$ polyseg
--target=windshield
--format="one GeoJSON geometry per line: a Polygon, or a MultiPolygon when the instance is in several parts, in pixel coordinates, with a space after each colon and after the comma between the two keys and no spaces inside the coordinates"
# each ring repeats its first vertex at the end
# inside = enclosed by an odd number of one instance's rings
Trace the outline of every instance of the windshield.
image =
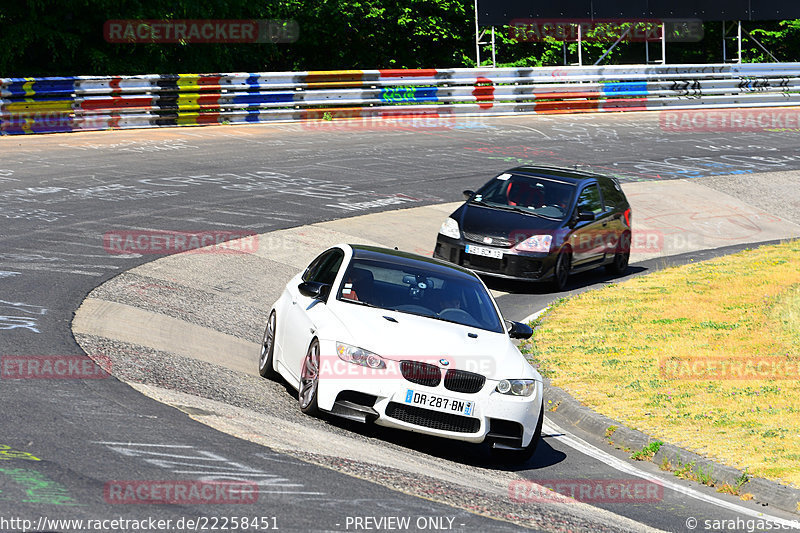
{"type": "Polygon", "coordinates": [[[480,281],[466,273],[425,264],[403,265],[372,259],[355,259],[349,267],[337,295],[337,299],[346,302],[428,317],[496,332],[503,332],[502,324],[490,296],[480,281]]]}
{"type": "Polygon", "coordinates": [[[574,197],[576,188],[573,184],[548,178],[518,175],[505,173],[490,181],[478,190],[470,202],[501,208],[511,209],[555,219],[562,219],[567,216],[569,207],[574,197]]]}

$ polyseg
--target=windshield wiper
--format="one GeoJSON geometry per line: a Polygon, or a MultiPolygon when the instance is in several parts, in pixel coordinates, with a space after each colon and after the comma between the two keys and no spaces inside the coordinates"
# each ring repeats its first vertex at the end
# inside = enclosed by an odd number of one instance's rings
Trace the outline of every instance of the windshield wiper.
{"type": "Polygon", "coordinates": [[[475,204],[487,207],[500,209],[505,210],[515,210],[517,209],[513,206],[502,204],[488,203],[482,200],[473,200],[468,203],[475,204]]]}
{"type": "Polygon", "coordinates": [[[551,218],[541,214],[530,211],[522,207],[518,206],[514,206],[506,204],[502,204],[488,203],[482,200],[473,200],[469,202],[469,203],[497,209],[514,211],[519,212],[525,214],[531,214],[539,217],[546,218],[551,218]]]}
{"type": "Polygon", "coordinates": [[[373,304],[364,301],[347,299],[341,299],[340,297],[340,300],[349,302],[350,303],[373,308],[382,308],[373,304]]]}
{"type": "MultiPolygon", "coordinates": [[[[551,218],[544,215],[535,212],[526,208],[520,206],[504,205],[499,205],[496,207],[507,210],[512,210],[521,213],[525,214],[529,214],[544,218],[551,218]]],[[[494,207],[496,206],[491,206],[494,207]]]]}
{"type": "Polygon", "coordinates": [[[528,214],[543,218],[551,218],[534,211],[526,210],[523,208],[519,207],[515,207],[515,211],[516,210],[521,213],[528,214]]]}
{"type": "Polygon", "coordinates": [[[473,199],[468,202],[469,204],[473,204],[485,206],[492,207],[492,205],[482,200],[473,199]]]}

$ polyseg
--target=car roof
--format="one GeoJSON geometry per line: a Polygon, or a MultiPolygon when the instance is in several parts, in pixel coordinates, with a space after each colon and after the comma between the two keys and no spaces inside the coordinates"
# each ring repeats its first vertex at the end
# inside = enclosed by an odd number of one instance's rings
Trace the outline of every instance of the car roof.
{"type": "Polygon", "coordinates": [[[420,267],[422,262],[425,267],[435,270],[448,271],[467,275],[473,278],[478,277],[471,271],[458,265],[421,255],[394,249],[358,244],[352,244],[348,245],[353,249],[353,258],[370,260],[387,261],[401,266],[416,267],[420,267]]]}
{"type": "Polygon", "coordinates": [[[587,180],[600,178],[611,179],[609,177],[590,172],[573,169],[562,168],[558,167],[538,166],[520,166],[511,169],[506,172],[510,173],[524,175],[544,177],[550,177],[572,183],[580,183],[587,180]]]}

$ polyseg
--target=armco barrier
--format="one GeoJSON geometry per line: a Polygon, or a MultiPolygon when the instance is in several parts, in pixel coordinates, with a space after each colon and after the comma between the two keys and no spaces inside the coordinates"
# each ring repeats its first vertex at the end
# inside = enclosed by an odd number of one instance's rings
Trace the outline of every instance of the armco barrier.
{"type": "Polygon", "coordinates": [[[463,114],[560,113],[732,107],[765,107],[800,105],[800,63],[773,63],[769,64],[643,65],[477,69],[359,70],[294,72],[118,76],[102,77],[0,78],[0,134],[15,134],[210,124],[249,123],[319,119],[329,113],[332,118],[347,117],[449,116],[463,114]]]}

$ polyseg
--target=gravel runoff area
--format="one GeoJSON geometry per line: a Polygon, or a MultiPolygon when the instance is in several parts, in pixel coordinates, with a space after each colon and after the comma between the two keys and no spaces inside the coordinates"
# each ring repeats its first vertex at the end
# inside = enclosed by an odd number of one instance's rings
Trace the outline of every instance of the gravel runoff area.
{"type": "Polygon", "coordinates": [[[406,493],[535,530],[556,532],[581,531],[656,531],[632,520],[554,494],[551,501],[537,501],[535,505],[510,497],[514,481],[529,483],[511,470],[499,469],[486,452],[472,445],[449,441],[445,452],[440,441],[400,431],[387,430],[331,419],[330,423],[304,415],[298,409],[294,393],[283,383],[245,374],[194,359],[101,337],[77,334],[75,338],[90,357],[107,357],[113,374],[146,395],[183,411],[193,418],[226,433],[261,444],[273,450],[406,493]],[[442,463],[443,452],[453,460],[442,463]],[[413,457],[404,444],[414,447],[413,457]]]}
{"type": "Polygon", "coordinates": [[[240,339],[256,343],[260,342],[264,321],[264,309],[240,300],[234,300],[219,292],[214,292],[149,276],[139,274],[134,270],[122,274],[97,287],[92,293],[91,297],[128,305],[188,322],[234,336],[240,339]]]}

